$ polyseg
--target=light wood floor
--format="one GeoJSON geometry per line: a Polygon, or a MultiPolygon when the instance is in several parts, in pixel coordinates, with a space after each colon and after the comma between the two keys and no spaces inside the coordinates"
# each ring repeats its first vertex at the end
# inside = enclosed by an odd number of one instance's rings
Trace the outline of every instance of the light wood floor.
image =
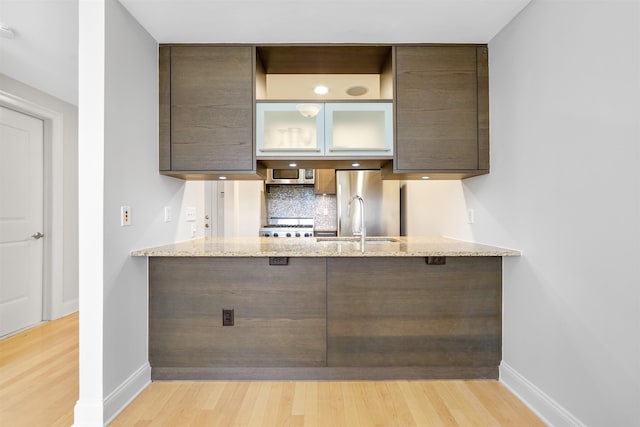
{"type": "Polygon", "coordinates": [[[393,426],[469,426],[486,427],[491,426],[532,427],[545,425],[497,381],[377,381],[371,382],[168,382],[153,383],[109,426],[249,426],[344,426],[348,427],[393,426]]]}
{"type": "Polygon", "coordinates": [[[73,409],[78,397],[78,317],[77,313],[58,320],[42,324],[0,341],[0,427],[27,427],[52,426],[68,427],[73,424],[73,409]]]}
{"type": "MultiPolygon", "coordinates": [[[[533,427],[545,425],[498,381],[389,381],[367,382],[222,382],[157,382],[152,384],[109,425],[114,427],[171,426],[347,426],[478,426],[533,427]]],[[[78,318],[77,314],[41,325],[0,342],[0,427],[28,427],[72,426],[73,421],[73,407],[78,397],[78,318]]]]}

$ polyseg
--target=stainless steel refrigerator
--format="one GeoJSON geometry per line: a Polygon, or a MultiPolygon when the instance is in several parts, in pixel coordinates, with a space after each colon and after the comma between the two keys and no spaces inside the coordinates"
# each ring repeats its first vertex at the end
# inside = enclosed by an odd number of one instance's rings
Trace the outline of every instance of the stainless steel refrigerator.
{"type": "Polygon", "coordinates": [[[364,212],[366,232],[366,236],[400,236],[400,186],[397,180],[390,180],[382,181],[380,170],[366,170],[360,171],[346,170],[336,172],[337,196],[337,224],[338,236],[353,236],[354,231],[360,231],[361,214],[360,205],[356,200],[351,201],[354,195],[359,195],[364,200],[364,212]]]}

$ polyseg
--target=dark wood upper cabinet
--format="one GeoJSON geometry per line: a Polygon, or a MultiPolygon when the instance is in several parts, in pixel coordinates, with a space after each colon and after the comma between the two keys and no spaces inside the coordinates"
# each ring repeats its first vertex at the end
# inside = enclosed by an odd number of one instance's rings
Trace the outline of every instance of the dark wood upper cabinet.
{"type": "MultiPolygon", "coordinates": [[[[270,159],[256,161],[255,138],[255,113],[256,91],[262,92],[266,73],[298,72],[312,74],[322,71],[326,73],[380,73],[394,100],[394,156],[392,162],[375,156],[358,158],[373,163],[372,167],[382,167],[384,179],[418,179],[427,174],[433,179],[458,179],[489,173],[488,53],[486,45],[313,46],[184,45],[162,45],[159,54],[159,169],[163,174],[189,179],[210,179],[225,175],[230,179],[260,179],[270,159]]],[[[338,158],[317,157],[300,167],[319,168],[349,167],[350,157],[338,158]]]]}
{"type": "Polygon", "coordinates": [[[178,172],[252,172],[256,170],[253,141],[254,79],[254,48],[249,46],[161,46],[160,54],[160,170],[178,172]]]}
{"type": "Polygon", "coordinates": [[[390,57],[392,47],[388,45],[367,45],[353,46],[347,45],[313,46],[302,45],[294,46],[281,45],[277,46],[257,46],[258,57],[264,68],[265,73],[272,74],[378,74],[382,73],[390,57]]]}
{"type": "Polygon", "coordinates": [[[170,82],[171,74],[171,48],[167,47],[160,47],[159,52],[159,171],[171,171],[171,116],[170,112],[171,104],[171,86],[170,82]]]}
{"type": "Polygon", "coordinates": [[[457,173],[459,178],[487,173],[489,168],[488,129],[488,89],[487,48],[483,46],[397,46],[395,53],[396,80],[395,89],[396,142],[393,172],[400,174],[411,174],[434,173],[439,177],[457,173]]]}
{"type": "Polygon", "coordinates": [[[315,177],[314,190],[315,194],[329,194],[333,195],[336,194],[336,171],[333,169],[315,169],[315,177]]]}

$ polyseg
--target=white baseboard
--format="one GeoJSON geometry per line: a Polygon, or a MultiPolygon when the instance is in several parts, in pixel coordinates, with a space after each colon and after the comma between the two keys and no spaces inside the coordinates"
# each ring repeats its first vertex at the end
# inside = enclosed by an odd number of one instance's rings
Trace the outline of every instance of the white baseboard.
{"type": "Polygon", "coordinates": [[[54,304],[49,310],[45,310],[45,313],[43,313],[43,319],[46,321],[51,321],[56,320],[69,315],[78,311],[79,311],[79,302],[78,298],[75,299],[54,304]]]}
{"type": "Polygon", "coordinates": [[[76,299],[68,301],[63,302],[62,309],[62,313],[60,317],[63,317],[73,313],[77,312],[79,308],[79,301],[76,297],[76,299]]]}
{"type": "Polygon", "coordinates": [[[104,405],[104,425],[106,426],[140,394],[151,382],[151,368],[148,362],[142,366],[117,388],[105,398],[104,405]]]}
{"type": "Polygon", "coordinates": [[[579,420],[568,411],[510,366],[503,361],[499,367],[500,377],[500,381],[508,388],[546,423],[550,426],[557,427],[586,427],[586,425],[579,420]]]}

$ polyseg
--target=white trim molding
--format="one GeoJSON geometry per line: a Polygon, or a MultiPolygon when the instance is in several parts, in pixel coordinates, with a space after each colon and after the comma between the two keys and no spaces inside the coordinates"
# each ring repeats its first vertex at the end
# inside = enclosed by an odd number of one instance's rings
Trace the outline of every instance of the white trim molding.
{"type": "Polygon", "coordinates": [[[103,401],[95,399],[91,400],[87,399],[83,399],[82,401],[79,400],[74,407],[74,423],[72,427],[94,427],[103,425],[103,401]]]}
{"type": "Polygon", "coordinates": [[[139,394],[151,384],[151,368],[148,361],[135,372],[124,382],[105,398],[104,405],[104,416],[106,420],[105,426],[114,420],[120,412],[126,408],[139,394]]]}
{"type": "Polygon", "coordinates": [[[46,237],[44,241],[43,290],[43,320],[50,320],[58,318],[77,310],[77,301],[65,305],[64,299],[63,242],[64,237],[63,226],[64,205],[63,200],[63,176],[64,172],[63,159],[63,127],[64,119],[63,114],[13,94],[0,90],[0,104],[26,114],[42,119],[44,123],[44,180],[44,233],[46,237]]]}
{"type": "Polygon", "coordinates": [[[534,412],[546,423],[550,426],[559,427],[585,427],[587,426],[583,423],[558,403],[513,368],[503,361],[500,365],[499,369],[500,375],[500,382],[504,385],[534,412]]]}

